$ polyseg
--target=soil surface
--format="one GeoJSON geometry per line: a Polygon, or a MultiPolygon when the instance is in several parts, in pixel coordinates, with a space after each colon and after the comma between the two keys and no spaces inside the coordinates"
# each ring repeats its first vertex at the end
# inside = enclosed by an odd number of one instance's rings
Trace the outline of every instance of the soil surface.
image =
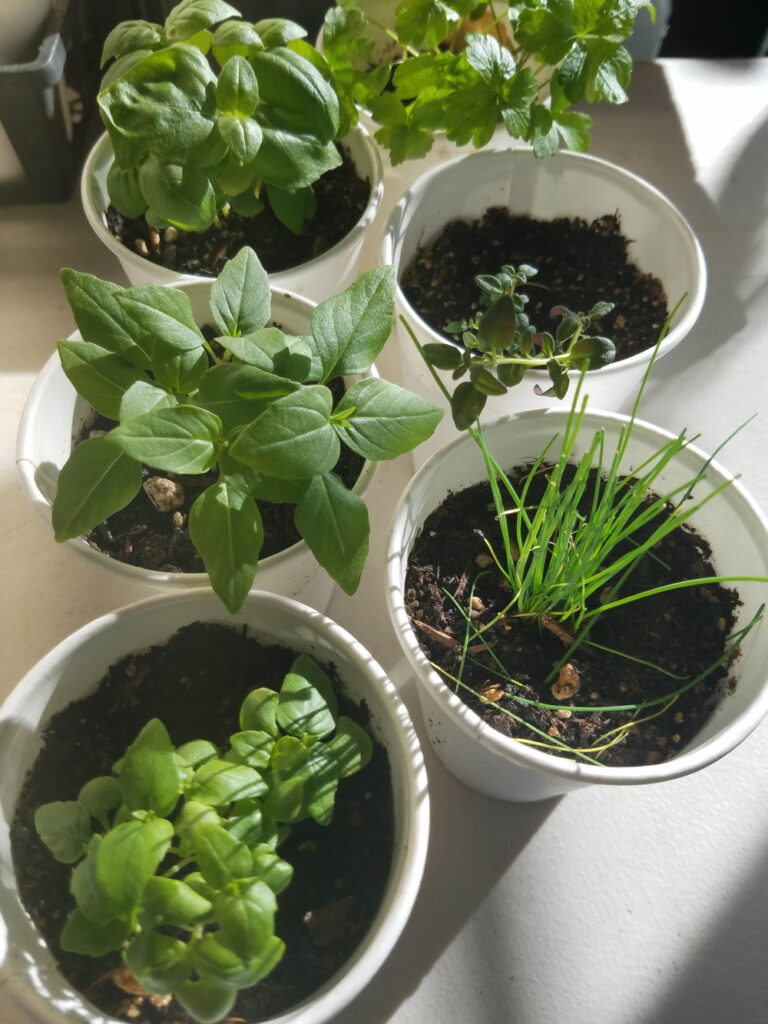
{"type": "Polygon", "coordinates": [[[174,228],[159,231],[148,226],[143,216],[136,218],[125,217],[110,205],[106,212],[108,229],[120,242],[156,264],[183,273],[216,277],[226,262],[246,245],[254,249],[267,272],[272,273],[295,267],[324,253],[348,234],[363,214],[370,197],[370,182],[359,177],[347,152],[339,146],[343,164],[322,176],[313,186],[318,210],[304,233],[295,235],[279,221],[268,207],[254,217],[244,217],[232,210],[204,232],[189,232],[174,228]]]}
{"type": "MultiPolygon", "coordinates": [[[[218,471],[189,475],[172,473],[145,466],[143,470],[143,483],[151,489],[153,480],[170,481],[179,502],[171,508],[157,507],[143,486],[131,502],[88,533],[85,538],[91,546],[121,562],[155,571],[192,573],[205,571],[204,563],[191,540],[188,524],[190,510],[198,496],[217,479],[218,471]]],[[[302,539],[294,523],[294,504],[258,501],[264,529],[264,540],[260,554],[260,560],[289,547],[302,539]]],[[[349,488],[353,487],[363,467],[364,459],[343,444],[339,459],[333,470],[349,488]]],[[[115,422],[99,417],[85,433],[86,437],[91,430],[108,430],[115,426],[115,422]]],[[[336,403],[343,395],[343,381],[339,378],[329,384],[336,403]]]]}
{"type": "MultiPolygon", "coordinates": [[[[124,991],[114,983],[113,971],[122,964],[117,954],[95,959],[61,951],[56,939],[73,904],[68,887],[72,867],[58,863],[40,841],[32,823],[35,808],[47,801],[73,799],[87,779],[106,773],[150,717],[157,716],[166,724],[175,745],[203,736],[222,746],[237,726],[237,713],[243,698],[255,685],[278,688],[295,655],[283,647],[265,647],[230,627],[198,623],[181,630],[170,642],[116,663],[92,696],[73,703],[53,717],[44,735],[44,746],[23,788],[10,834],[21,899],[47,941],[67,979],[103,1011],[136,1024],[187,1024],[192,1019],[174,1002],[124,991]]],[[[276,1016],[305,998],[342,966],[364,937],[376,913],[389,875],[394,833],[389,765],[385,750],[375,743],[373,759],[362,772],[341,781],[332,825],[323,827],[310,820],[296,824],[279,853],[294,866],[293,882],[280,896],[274,931],[286,942],[286,953],[277,968],[257,986],[241,992],[228,1020],[255,1022],[276,1016]],[[332,931],[314,938],[303,918],[310,912],[333,923],[332,931]]],[[[365,725],[368,712],[340,695],[340,712],[365,725]]]]}
{"type": "MultiPolygon", "coordinates": [[[[559,672],[553,668],[563,660],[571,640],[557,622],[508,616],[484,633],[493,654],[478,646],[467,662],[462,678],[467,687],[457,687],[448,677],[444,680],[480,717],[507,736],[549,743],[548,736],[576,750],[603,746],[612,730],[632,720],[633,711],[599,710],[665,696],[699,675],[723,655],[739,603],[737,592],[718,586],[699,586],[675,591],[605,612],[598,618],[587,639],[559,672]],[[538,728],[543,738],[507,715],[506,710],[538,728]],[[551,705],[547,708],[525,704],[511,695],[551,705]],[[646,665],[614,653],[621,650],[646,665]]],[[[412,551],[406,581],[406,605],[421,645],[429,659],[447,673],[457,677],[467,622],[453,602],[458,600],[466,610],[471,599],[474,625],[487,623],[506,608],[512,594],[504,578],[492,567],[481,532],[500,555],[503,549],[489,486],[484,482],[452,495],[427,519],[412,551]]],[[[606,766],[650,765],[669,759],[681,750],[699,730],[729,686],[727,664],[717,669],[656,716],[663,704],[637,713],[637,720],[618,742],[590,755],[606,766]]],[[[620,594],[639,593],[670,581],[713,576],[709,544],[683,524],[672,532],[638,564],[620,594]]],[[[551,746],[547,753],[578,756],[551,746]]],[[[520,468],[511,473],[513,482],[520,479],[520,468]]]]}
{"type": "Polygon", "coordinates": [[[473,279],[480,274],[498,274],[503,264],[528,264],[537,268],[539,274],[519,290],[530,297],[526,310],[531,322],[540,330],[553,330],[556,323],[549,315],[553,306],[563,305],[577,312],[588,312],[597,301],[614,302],[614,309],[593,326],[596,333],[610,338],[616,346],[618,360],[653,346],[668,315],[667,299],[661,282],[651,274],[641,272],[627,257],[628,240],[622,235],[619,214],[608,214],[589,223],[583,220],[562,218],[546,221],[511,215],[506,208],[489,208],[481,219],[475,221],[455,220],[448,223],[433,243],[418,250],[416,258],[404,272],[400,283],[407,298],[419,315],[440,333],[448,323],[469,318],[478,308],[478,288],[473,279]]]}

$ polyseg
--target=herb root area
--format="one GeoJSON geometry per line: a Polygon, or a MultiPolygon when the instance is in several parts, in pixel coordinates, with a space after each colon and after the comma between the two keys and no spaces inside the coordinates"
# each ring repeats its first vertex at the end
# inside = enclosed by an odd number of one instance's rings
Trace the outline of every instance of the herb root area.
{"type": "Polygon", "coordinates": [[[506,208],[493,207],[475,222],[458,219],[449,222],[431,244],[420,247],[400,282],[407,299],[422,318],[440,333],[452,322],[469,319],[478,312],[478,287],[473,279],[480,274],[497,275],[503,265],[530,264],[538,270],[537,276],[520,290],[530,298],[525,312],[538,331],[552,330],[555,323],[549,314],[553,306],[563,305],[576,312],[587,313],[597,301],[613,302],[615,308],[594,325],[597,333],[610,338],[616,346],[617,359],[627,358],[654,345],[668,315],[667,300],[662,283],[653,274],[642,272],[628,257],[629,240],[622,234],[619,214],[608,214],[589,222],[582,219],[561,218],[545,221],[511,214],[506,208]]]}
{"type": "MultiPolygon", "coordinates": [[[[484,482],[452,494],[427,518],[411,552],[406,579],[405,603],[421,647],[451,689],[488,724],[507,736],[530,743],[551,754],[618,767],[656,764],[674,757],[698,732],[729,688],[727,661],[675,699],[672,695],[724,657],[739,601],[736,591],[715,584],[678,589],[601,613],[577,649],[566,656],[576,628],[568,620],[559,621],[555,613],[539,620],[513,614],[511,587],[492,562],[483,535],[502,560],[503,547],[490,489],[484,482]],[[480,637],[475,631],[498,618],[480,637]]],[[[708,542],[682,524],[639,561],[617,596],[639,593],[678,580],[697,579],[714,575],[708,542]]],[[[517,467],[509,477],[517,485],[529,467],[517,467]]],[[[514,538],[514,517],[507,517],[514,538]]],[[[536,495],[532,489],[528,496],[535,505],[536,495]]],[[[591,486],[584,498],[591,501],[591,486]]]]}
{"type": "MultiPolygon", "coordinates": [[[[238,711],[246,694],[257,685],[279,688],[296,655],[282,647],[267,647],[231,627],[197,623],[180,630],[170,641],[116,663],[91,696],[73,703],[52,718],[44,734],[43,748],[22,789],[10,835],[21,898],[69,981],[104,1012],[135,1024],[192,1024],[191,1018],[167,996],[150,996],[125,977],[118,953],[95,959],[62,951],[56,940],[74,904],[69,892],[70,866],[57,863],[38,837],[33,824],[34,809],[51,800],[74,800],[81,786],[92,777],[107,773],[151,717],[162,719],[175,745],[206,737],[221,748],[236,728],[238,711]]],[[[257,1022],[279,1015],[310,995],[343,965],[363,939],[377,911],[389,875],[394,833],[389,763],[384,749],[375,742],[373,757],[363,772],[344,779],[338,790],[333,821],[326,827],[309,820],[297,823],[278,851],[295,868],[292,882],[279,896],[274,932],[286,943],[286,952],[274,971],[253,988],[241,991],[228,1019],[257,1022]]],[[[366,727],[367,710],[339,694],[339,711],[366,727]]],[[[333,666],[324,666],[333,678],[333,666]]]]}
{"type": "Polygon", "coordinates": [[[107,225],[111,234],[124,245],[155,264],[181,273],[217,277],[226,262],[244,246],[253,247],[267,273],[274,273],[298,266],[321,255],[344,238],[356,224],[364,212],[370,197],[370,183],[359,176],[348,153],[341,148],[342,165],[324,174],[313,186],[317,205],[315,214],[302,233],[294,233],[279,221],[268,206],[255,216],[245,217],[230,209],[204,232],[190,232],[172,227],[160,230],[150,227],[143,217],[126,217],[110,205],[106,212],[107,225]]]}

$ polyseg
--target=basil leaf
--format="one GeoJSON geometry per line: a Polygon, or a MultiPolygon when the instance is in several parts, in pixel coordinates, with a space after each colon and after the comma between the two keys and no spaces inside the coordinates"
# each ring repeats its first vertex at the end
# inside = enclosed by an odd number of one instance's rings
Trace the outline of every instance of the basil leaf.
{"type": "Polygon", "coordinates": [[[393,267],[378,267],[361,276],[355,283],[340,294],[321,302],[312,313],[312,330],[322,366],[322,382],[340,375],[367,372],[389,337],[393,326],[395,280],[393,267]]]}
{"type": "Polygon", "coordinates": [[[365,458],[377,461],[391,459],[408,452],[432,435],[443,414],[432,404],[396,385],[378,378],[368,378],[352,385],[337,406],[334,415],[352,409],[352,414],[334,425],[343,442],[365,458]]]}
{"type": "Polygon", "coordinates": [[[142,479],[142,463],[124,452],[110,435],[90,439],[76,446],[60,473],[52,509],[52,523],[56,540],[62,541],[83,535],[115,512],[125,507],[139,491],[142,479]]]}
{"type": "Polygon", "coordinates": [[[261,517],[257,504],[242,486],[226,477],[222,477],[198,496],[191,508],[189,519],[190,536],[205,565],[212,587],[230,611],[234,612],[241,606],[254,581],[264,534],[261,517]]]}
{"type": "Polygon", "coordinates": [[[348,594],[354,593],[358,586],[367,555],[369,542],[369,524],[367,508],[361,498],[346,489],[340,479],[332,472],[313,477],[296,507],[295,516],[296,526],[318,562],[348,594]]]}
{"type": "Polygon", "coordinates": [[[189,405],[179,405],[172,408],[155,410],[133,418],[116,427],[109,435],[110,440],[133,458],[145,464],[165,471],[181,473],[204,473],[215,464],[221,441],[221,421],[214,415],[206,410],[189,405]]]}
{"type": "Polygon", "coordinates": [[[331,394],[324,386],[309,385],[296,392],[277,399],[256,419],[244,428],[231,447],[230,452],[233,458],[253,467],[260,473],[280,479],[309,478],[319,472],[325,472],[335,464],[339,456],[340,444],[329,421],[332,401],[331,394]]]}
{"type": "Polygon", "coordinates": [[[269,321],[271,302],[267,275],[254,251],[248,247],[243,247],[234,258],[228,260],[212,287],[211,300],[211,310],[217,330],[222,334],[231,336],[246,335],[259,330],[269,321]]]}
{"type": "Polygon", "coordinates": [[[101,415],[115,420],[119,418],[123,393],[138,381],[150,384],[147,374],[124,358],[113,354],[107,349],[94,343],[75,339],[68,339],[57,342],[62,369],[79,394],[101,415]]]}
{"type": "Polygon", "coordinates": [[[174,809],[182,791],[182,777],[168,733],[163,723],[153,718],[142,729],[121,760],[119,773],[124,802],[129,809],[151,811],[161,817],[169,815],[174,809]]]}

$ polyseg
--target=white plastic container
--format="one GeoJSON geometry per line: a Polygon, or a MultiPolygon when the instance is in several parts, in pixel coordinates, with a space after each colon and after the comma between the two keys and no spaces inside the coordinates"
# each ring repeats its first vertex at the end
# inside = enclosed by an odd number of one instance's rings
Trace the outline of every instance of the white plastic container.
{"type": "Polygon", "coordinates": [[[375,737],[386,747],[391,767],[395,822],[394,850],[390,876],[378,913],[366,937],[343,969],[303,1004],[274,1019],[272,1024],[317,1024],[332,1020],[382,966],[407,920],[416,897],[424,867],[428,839],[429,809],[426,774],[417,735],[392,683],[364,647],[336,623],[302,604],[270,594],[251,592],[238,615],[229,616],[209,591],[198,591],[149,599],[107,614],[78,630],[42,659],[17,686],[0,710],[0,778],[2,782],[2,818],[0,822],[0,979],[38,1020],[51,1024],[79,1021],[89,1024],[120,1024],[96,1009],[58,973],[54,959],[20,901],[10,852],[9,831],[21,785],[37,754],[43,729],[53,714],[94,690],[110,665],[126,655],[164,641],[183,626],[198,620],[247,627],[249,634],[264,642],[276,643],[334,666],[348,696],[357,703],[366,701],[375,737]]]}
{"type": "MultiPolygon", "coordinates": [[[[390,217],[383,241],[382,262],[394,265],[398,281],[420,247],[431,243],[451,219],[478,219],[489,207],[502,206],[514,214],[545,220],[575,216],[589,221],[619,211],[622,233],[630,240],[629,257],[642,271],[656,275],[663,284],[671,308],[685,296],[657,358],[662,358],[687,336],[702,310],[706,287],[706,267],[699,242],[682,214],[663,194],[642,179],[616,165],[592,156],[566,151],[546,159],[536,159],[529,148],[481,151],[441,165],[421,176],[398,202],[390,217]]],[[[593,407],[623,412],[630,408],[652,353],[652,348],[588,373],[584,386],[593,407]]],[[[505,395],[487,400],[485,419],[520,411],[561,405],[558,399],[540,397],[533,392],[536,383],[544,390],[551,385],[546,371],[533,371],[505,395]]],[[[397,329],[405,386],[444,406],[445,402],[398,317],[397,329]]],[[[447,340],[416,313],[398,285],[398,312],[406,318],[422,344],[447,340]]],[[[430,440],[414,453],[417,465],[458,433],[447,414],[430,440]]],[[[443,376],[450,391],[453,383],[447,373],[443,376]]]]}
{"type": "MultiPolygon", "coordinates": [[[[357,125],[342,142],[348,150],[360,177],[369,182],[370,192],[368,203],[360,219],[348,234],[323,254],[300,265],[269,275],[272,287],[293,291],[318,301],[337,293],[352,283],[358,273],[358,263],[366,232],[376,215],[383,193],[383,168],[377,147],[364,129],[357,125]]],[[[106,225],[105,212],[108,206],[107,175],[114,158],[109,140],[105,132],[97,141],[86,158],[81,177],[81,199],[86,218],[96,235],[116,257],[131,284],[147,283],[171,284],[192,280],[211,280],[201,275],[186,275],[155,264],[124,245],[113,236],[106,225]]]]}
{"type": "MultiPolygon", "coordinates": [[[[595,766],[554,756],[506,737],[485,723],[458,698],[429,664],[409,620],[404,604],[403,589],[410,551],[425,519],[450,493],[487,479],[480,450],[467,434],[446,446],[418,471],[405,490],[393,514],[388,547],[386,600],[392,624],[415,679],[429,740],[444,766],[464,783],[489,796],[514,801],[531,801],[553,797],[588,784],[631,785],[652,783],[683,776],[711,764],[745,739],[768,712],[768,628],[764,622],[750,632],[733,667],[736,689],[725,696],[700,733],[677,757],[656,765],[622,768],[595,766]]],[[[724,576],[768,576],[768,521],[738,481],[734,483],[697,513],[691,524],[712,545],[715,572],[724,576]]],[[[563,431],[568,413],[549,409],[545,412],[528,411],[498,420],[484,429],[487,446],[503,467],[509,468],[535,458],[553,436],[563,431]]],[[[669,432],[638,420],[621,471],[629,472],[673,436],[669,432]]],[[[599,427],[605,429],[607,454],[613,452],[619,429],[628,417],[595,410],[586,414],[574,451],[580,456],[599,427]]],[[[672,489],[694,477],[708,457],[693,445],[682,451],[661,475],[658,489],[672,489]]],[[[747,624],[768,595],[768,586],[758,583],[736,584],[741,600],[736,630],[747,624]]],[[[695,492],[701,498],[733,476],[713,461],[695,492]]]]}
{"type": "MultiPolygon", "coordinates": [[[[93,415],[91,407],[79,396],[62,370],[58,354],[53,354],[34,383],[22,414],[17,441],[17,466],[24,491],[45,523],[51,527],[51,512],[59,474],[84,426],[93,415]]],[[[260,589],[295,598],[321,610],[327,609],[333,595],[334,581],[320,568],[305,542],[301,541],[282,551],[259,560],[255,584],[260,589]]],[[[79,554],[136,582],[186,589],[208,585],[207,573],[179,573],[150,570],[116,560],[95,549],[82,537],[65,542],[79,554]]],[[[273,289],[271,315],[286,333],[300,335],[309,333],[313,303],[297,295],[273,289]]],[[[213,279],[179,284],[189,296],[196,319],[201,325],[209,314],[209,299],[213,279]]],[[[371,482],[376,464],[366,461],[353,489],[363,497],[371,482]]]]}

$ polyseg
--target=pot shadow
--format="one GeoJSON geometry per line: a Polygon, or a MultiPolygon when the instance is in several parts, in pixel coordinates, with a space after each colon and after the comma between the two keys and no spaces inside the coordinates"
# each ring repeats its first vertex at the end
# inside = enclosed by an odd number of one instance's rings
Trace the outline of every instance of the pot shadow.
{"type": "MultiPolygon", "coordinates": [[[[429,778],[430,810],[430,837],[423,878],[418,896],[406,926],[386,962],[357,998],[334,1019],[334,1024],[378,1024],[390,1020],[403,1002],[418,989],[419,985],[561,801],[559,797],[534,803],[508,803],[482,796],[451,776],[433,753],[425,734],[419,708],[412,718],[421,739],[429,778]],[[483,843],[479,837],[493,835],[493,843],[483,843]]],[[[412,683],[400,678],[407,672],[403,659],[390,675],[409,708],[418,702],[409,691],[412,683]]],[[[485,993],[506,984],[495,963],[489,962],[486,976],[475,981],[485,993]]],[[[506,991],[501,991],[498,1002],[489,998],[489,1005],[501,1005],[506,991]]]]}
{"type": "MultiPolygon", "coordinates": [[[[709,267],[707,293],[703,310],[688,339],[664,359],[665,373],[652,375],[649,391],[677,386],[676,377],[692,364],[711,356],[746,325],[745,298],[737,293],[736,285],[748,268],[755,249],[759,244],[760,217],[747,207],[755,198],[743,187],[742,179],[747,167],[755,161],[764,167],[767,125],[756,132],[736,159],[721,196],[713,198],[697,180],[684,129],[660,63],[637,62],[630,91],[630,102],[618,107],[603,105],[593,112],[593,139],[590,153],[623,165],[658,188],[678,207],[697,235],[709,267]],[[658,131],[664,132],[663,159],[659,154],[658,131]],[[653,111],[660,111],[660,120],[653,118],[653,111]]],[[[763,173],[752,174],[751,183],[766,181],[763,173]]],[[[672,305],[680,297],[668,296],[672,305]]],[[[733,65],[728,62],[728,73],[733,74],[733,65]]]]}
{"type": "Polygon", "coordinates": [[[653,1007],[646,1012],[643,1024],[678,1024],[682,1021],[695,1021],[699,1024],[718,1024],[725,1021],[754,1024],[765,1020],[765,1008],[768,1001],[768,973],[765,968],[765,937],[768,932],[768,848],[762,858],[745,877],[737,897],[728,901],[721,914],[712,923],[696,948],[690,951],[686,962],[679,967],[667,991],[659,993],[653,1007]]]}

